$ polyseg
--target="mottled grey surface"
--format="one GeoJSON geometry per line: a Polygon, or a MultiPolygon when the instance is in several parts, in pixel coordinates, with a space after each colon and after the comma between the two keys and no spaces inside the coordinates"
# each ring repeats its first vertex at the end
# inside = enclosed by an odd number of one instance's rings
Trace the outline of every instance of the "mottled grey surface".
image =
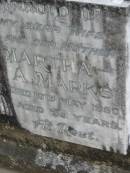
{"type": "MultiPolygon", "coordinates": [[[[119,165],[109,162],[102,161],[94,161],[84,160],[74,155],[51,151],[47,151],[46,145],[44,143],[42,149],[40,148],[38,149],[34,147],[30,146],[26,146],[26,145],[19,142],[14,142],[10,140],[10,141],[4,139],[2,142],[0,139],[0,155],[3,160],[6,158],[6,164],[8,163],[7,161],[8,159],[10,163],[10,167],[15,168],[19,168],[19,171],[20,169],[22,173],[70,173],[129,173],[129,169],[128,165],[125,169],[123,162],[122,164],[120,161],[119,159],[119,165]]],[[[1,164],[1,159],[0,162],[1,164]]]]}
{"type": "MultiPolygon", "coordinates": [[[[128,29],[128,5],[120,8],[118,5],[114,7],[97,5],[91,4],[59,2],[55,1],[49,2],[43,1],[43,4],[34,3],[30,4],[13,2],[9,3],[4,2],[0,3],[0,31],[1,41],[5,51],[2,56],[6,59],[7,65],[7,71],[8,81],[11,91],[11,98],[12,108],[19,123],[22,127],[36,134],[92,147],[102,149],[118,151],[122,153],[126,154],[128,143],[128,126],[127,122],[129,109],[126,96],[129,93],[127,80],[129,56],[128,50],[129,44],[127,39],[128,29]]],[[[1,111],[5,112],[5,107],[8,107],[8,102],[2,96],[1,107],[1,111]]]]}
{"type": "Polygon", "coordinates": [[[84,161],[77,160],[72,156],[66,156],[62,154],[56,154],[53,152],[43,152],[43,151],[39,149],[36,156],[36,164],[41,167],[48,167],[53,170],[58,170],[59,172],[66,173],[128,173],[129,171],[130,170],[125,170],[113,165],[111,166],[104,163],[104,164],[99,162],[95,163],[84,161]]]}

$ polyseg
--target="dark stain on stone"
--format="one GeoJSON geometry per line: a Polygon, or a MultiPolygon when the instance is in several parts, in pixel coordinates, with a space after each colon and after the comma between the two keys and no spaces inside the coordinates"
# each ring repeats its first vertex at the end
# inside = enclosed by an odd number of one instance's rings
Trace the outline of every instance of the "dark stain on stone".
{"type": "Polygon", "coordinates": [[[60,15],[60,11],[58,7],[56,7],[58,16],[60,15]]]}
{"type": "MultiPolygon", "coordinates": [[[[49,4],[50,5],[54,5],[58,7],[59,7],[63,6],[70,3],[68,2],[67,2],[64,0],[21,0],[23,1],[19,0],[11,0],[11,2],[23,3],[31,5],[37,4],[41,4],[45,5],[49,4]]],[[[3,2],[7,2],[7,0],[0,0],[0,3],[2,1],[3,2]]]]}
{"type": "Polygon", "coordinates": [[[11,89],[9,85],[7,69],[5,57],[5,53],[6,49],[3,44],[1,38],[0,39],[0,83],[1,87],[0,96],[4,98],[5,102],[5,103],[3,102],[4,109],[5,113],[4,114],[6,115],[1,115],[0,118],[1,121],[6,121],[12,125],[20,126],[19,122],[18,122],[16,114],[12,100],[11,95],[11,89]]]}
{"type": "Polygon", "coordinates": [[[63,165],[57,165],[56,168],[56,172],[59,173],[68,173],[68,172],[63,165]]]}
{"type": "Polygon", "coordinates": [[[25,39],[26,37],[26,35],[24,29],[24,24],[25,23],[21,22],[20,31],[20,37],[21,39],[25,39]]]}
{"type": "Polygon", "coordinates": [[[111,147],[110,146],[110,151],[113,152],[114,152],[114,149],[111,147]]]}
{"type": "Polygon", "coordinates": [[[76,131],[73,127],[69,126],[68,129],[68,130],[71,134],[75,136],[77,133],[77,129],[76,131]]]}
{"type": "Polygon", "coordinates": [[[115,52],[116,57],[115,58],[116,65],[116,75],[117,73],[116,81],[116,90],[115,92],[116,106],[118,106],[122,112],[123,117],[125,114],[125,103],[126,85],[125,87],[126,79],[126,64],[127,60],[126,53],[127,51],[125,45],[126,47],[125,41],[126,37],[125,33],[126,33],[125,25],[126,26],[127,19],[125,15],[126,15],[126,10],[121,8],[115,8],[117,9],[110,8],[106,10],[108,11],[103,10],[103,28],[105,36],[104,45],[106,48],[107,49],[114,50],[115,52]]]}
{"type": "Polygon", "coordinates": [[[51,69],[51,65],[47,65],[47,67],[48,73],[52,73],[51,69]]]}
{"type": "Polygon", "coordinates": [[[102,150],[106,151],[106,146],[103,145],[102,148],[102,150]]]}
{"type": "Polygon", "coordinates": [[[71,25],[73,31],[71,32],[74,32],[78,34],[82,29],[81,14],[81,7],[80,6],[76,4],[73,4],[69,6],[70,10],[68,11],[70,11],[71,25]]]}

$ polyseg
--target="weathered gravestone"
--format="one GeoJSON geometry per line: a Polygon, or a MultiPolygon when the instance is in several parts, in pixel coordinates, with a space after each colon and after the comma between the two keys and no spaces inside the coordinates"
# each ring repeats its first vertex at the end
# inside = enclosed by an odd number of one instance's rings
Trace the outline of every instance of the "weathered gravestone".
{"type": "Polygon", "coordinates": [[[126,154],[128,145],[128,129],[130,101],[129,100],[130,91],[129,86],[130,79],[129,70],[129,49],[130,45],[129,24],[129,7],[130,3],[126,2],[118,3],[106,0],[106,4],[101,1],[86,1],[86,3],[60,1],[32,1],[27,3],[23,2],[0,2],[0,26],[1,48],[1,100],[1,112],[8,115],[14,120],[18,121],[21,126],[33,133],[91,147],[101,149],[119,151],[126,154]]]}

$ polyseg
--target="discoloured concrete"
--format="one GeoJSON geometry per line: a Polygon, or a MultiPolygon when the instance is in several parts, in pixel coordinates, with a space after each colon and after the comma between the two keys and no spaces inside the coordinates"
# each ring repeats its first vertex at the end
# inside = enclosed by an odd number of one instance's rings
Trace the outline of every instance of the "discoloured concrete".
{"type": "Polygon", "coordinates": [[[23,4],[19,3],[0,3],[0,10],[1,51],[2,79],[2,85],[7,87],[1,89],[6,104],[5,109],[7,116],[1,116],[0,119],[4,122],[1,126],[0,141],[0,155],[5,158],[4,165],[6,162],[16,168],[28,167],[27,169],[51,172],[79,173],[84,172],[94,173],[115,172],[127,173],[130,166],[129,155],[114,154],[113,152],[120,152],[126,154],[128,143],[127,115],[128,115],[126,95],[129,92],[126,87],[126,77],[128,73],[128,68],[127,63],[129,58],[128,53],[127,35],[128,25],[128,9],[117,6],[112,7],[108,6],[61,1],[44,1],[44,3],[23,4]],[[34,135],[22,129],[18,129],[4,124],[6,120],[13,122],[30,131],[41,136],[34,135]],[[100,151],[92,148],[98,148],[111,152],[100,151]],[[90,148],[81,145],[91,146],[90,148]],[[3,92],[5,88],[6,92],[3,92]],[[55,140],[59,139],[63,141],[55,140]]]}
{"type": "Polygon", "coordinates": [[[5,125],[1,125],[0,128],[1,133],[0,136],[0,165],[8,167],[18,168],[23,170],[29,172],[28,169],[29,169],[31,173],[34,171],[36,173],[39,169],[39,173],[42,168],[51,172],[59,171],[59,173],[67,169],[71,170],[76,169],[74,165],[77,165],[78,169],[85,170],[85,167],[90,168],[95,170],[95,166],[97,166],[99,170],[104,168],[106,171],[111,170],[109,171],[119,170],[125,173],[130,170],[130,166],[129,155],[125,156],[111,152],[102,151],[78,145],[60,141],[39,136],[31,134],[23,130],[5,125]],[[68,169],[66,166],[68,162],[68,169]],[[60,166],[62,162],[62,167],[60,166]]]}
{"type": "Polygon", "coordinates": [[[13,171],[8,169],[0,168],[0,173],[18,173],[20,172],[13,171]]]}
{"type": "Polygon", "coordinates": [[[5,115],[0,115],[0,165],[22,170],[22,172],[41,173],[111,173],[128,173],[130,169],[130,155],[114,154],[116,150],[126,154],[128,133],[126,119],[129,112],[129,107],[126,101],[126,92],[129,93],[128,86],[128,82],[125,86],[126,81],[128,62],[128,54],[126,42],[130,43],[127,34],[129,29],[128,18],[128,4],[116,5],[114,7],[99,5],[92,3],[87,4],[62,1],[50,1],[39,2],[24,4],[14,2],[10,4],[4,1],[0,5],[0,31],[1,38],[0,47],[0,59],[1,101],[1,113],[5,115]],[[49,89],[47,78],[44,78],[44,82],[42,87],[41,77],[44,77],[39,73],[42,72],[51,78],[51,86],[49,89]],[[18,125],[28,130],[41,136],[35,135],[25,130],[18,128],[18,125]],[[95,147],[104,150],[109,150],[109,152],[94,149],[95,147]],[[82,82],[88,82],[86,87],[82,82]],[[94,140],[92,131],[96,134],[94,140]],[[87,145],[86,146],[74,144],[75,143],[87,145]],[[66,82],[72,80],[67,86],[66,82]],[[94,89],[90,89],[94,84],[94,89]],[[83,129],[88,134],[82,132],[83,129]],[[87,93],[89,88],[91,92],[87,93]],[[55,104],[55,98],[58,100],[55,104]],[[61,139],[60,141],[53,138],[61,139]],[[49,138],[43,136],[53,137],[49,138]],[[91,148],[85,147],[90,146],[91,148]]]}
{"type": "Polygon", "coordinates": [[[19,124],[33,133],[83,145],[89,146],[95,148],[117,151],[126,154],[128,143],[128,135],[126,119],[127,119],[126,108],[126,63],[128,58],[126,44],[127,9],[117,7],[99,6],[92,4],[86,4],[70,3],[62,4],[57,1],[53,5],[45,1],[45,4],[23,4],[11,2],[12,3],[1,3],[0,9],[1,15],[1,23],[0,27],[1,35],[1,39],[6,49],[5,57],[7,62],[7,70],[12,99],[11,101],[15,110],[19,124]]]}

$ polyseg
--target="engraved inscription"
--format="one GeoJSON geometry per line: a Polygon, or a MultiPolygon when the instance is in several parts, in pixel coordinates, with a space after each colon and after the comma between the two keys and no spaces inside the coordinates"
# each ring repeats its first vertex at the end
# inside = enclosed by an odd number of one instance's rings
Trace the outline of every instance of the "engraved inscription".
{"type": "MultiPolygon", "coordinates": [[[[125,19],[126,15],[122,9],[113,10],[109,7],[93,6],[86,4],[85,6],[75,5],[75,3],[67,3],[62,6],[59,2],[56,7],[54,4],[23,3],[9,2],[11,3],[2,2],[0,5],[0,29],[1,37],[5,45],[4,49],[5,59],[7,63],[8,75],[11,91],[11,95],[19,123],[24,128],[36,134],[50,137],[101,149],[104,145],[108,151],[111,147],[115,151],[119,150],[124,154],[126,151],[126,145],[124,142],[122,149],[120,146],[120,139],[127,141],[125,133],[126,129],[125,104],[120,100],[125,100],[125,77],[126,56],[125,39],[125,19]],[[123,22],[121,26],[119,22],[123,22]]],[[[1,112],[3,112],[3,108],[0,103],[1,112]]]]}

